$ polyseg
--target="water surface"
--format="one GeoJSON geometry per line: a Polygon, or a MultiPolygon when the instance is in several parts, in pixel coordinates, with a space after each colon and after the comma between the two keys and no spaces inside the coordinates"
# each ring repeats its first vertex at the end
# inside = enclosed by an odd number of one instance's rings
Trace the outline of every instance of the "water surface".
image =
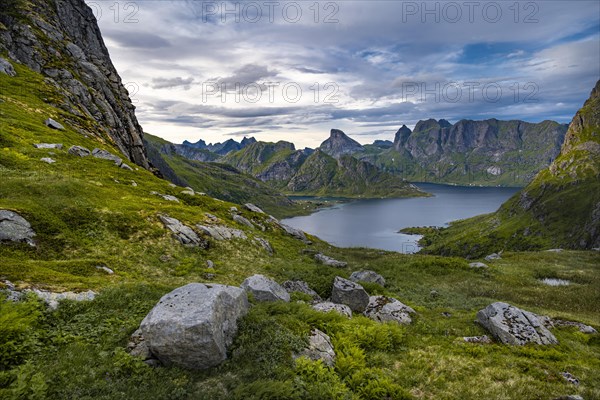
{"type": "Polygon", "coordinates": [[[506,200],[520,189],[517,188],[481,187],[467,187],[424,183],[416,185],[423,190],[434,195],[434,197],[423,198],[379,199],[359,200],[337,205],[316,212],[310,215],[286,219],[282,222],[316,236],[339,247],[366,247],[410,253],[420,250],[417,244],[419,236],[396,233],[402,228],[418,226],[446,226],[449,222],[495,211],[506,200]]]}

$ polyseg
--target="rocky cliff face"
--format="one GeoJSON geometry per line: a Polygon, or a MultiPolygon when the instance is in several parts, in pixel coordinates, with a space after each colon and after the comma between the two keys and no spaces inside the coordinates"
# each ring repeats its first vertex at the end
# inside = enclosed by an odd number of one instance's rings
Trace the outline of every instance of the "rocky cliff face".
{"type": "Polygon", "coordinates": [[[145,168],[149,167],[143,143],[143,132],[134,114],[134,107],[124,86],[110,59],[92,11],[83,0],[7,0],[11,3],[0,8],[0,53],[4,53],[9,58],[45,75],[48,82],[59,89],[63,96],[46,100],[66,112],[63,121],[83,135],[94,136],[115,144],[128,159],[145,168]]]}
{"type": "Polygon", "coordinates": [[[319,149],[333,157],[337,158],[341,156],[341,155],[355,153],[365,151],[362,145],[349,137],[342,131],[337,129],[332,129],[330,133],[330,137],[320,145],[319,149]]]}
{"type": "Polygon", "coordinates": [[[536,173],[549,165],[559,152],[567,127],[552,121],[545,121],[537,124],[520,121],[502,121],[491,119],[482,121],[462,120],[452,125],[448,121],[429,119],[417,123],[413,132],[405,125],[396,132],[393,148],[382,152],[362,155],[358,152],[357,157],[370,161],[386,171],[399,174],[406,179],[416,181],[430,181],[448,183],[493,185],[498,184],[515,186],[528,184],[536,173]]]}

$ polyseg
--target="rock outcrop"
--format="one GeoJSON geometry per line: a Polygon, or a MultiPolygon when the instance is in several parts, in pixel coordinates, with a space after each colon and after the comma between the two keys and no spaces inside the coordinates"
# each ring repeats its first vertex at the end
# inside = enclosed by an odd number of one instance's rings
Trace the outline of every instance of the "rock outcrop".
{"type": "Polygon", "coordinates": [[[545,345],[559,343],[554,336],[544,325],[541,318],[535,314],[515,307],[506,303],[496,302],[477,312],[477,321],[492,334],[495,339],[505,344],[518,345],[524,345],[530,343],[545,345]]]}
{"type": "Polygon", "coordinates": [[[315,253],[314,259],[318,262],[324,265],[339,268],[344,268],[348,265],[347,264],[346,262],[342,262],[334,259],[321,253],[317,253],[316,255],[315,253]]]}
{"type": "Polygon", "coordinates": [[[290,302],[290,295],[283,287],[273,280],[264,276],[264,275],[257,274],[248,278],[242,283],[241,287],[249,293],[253,295],[254,299],[258,301],[279,301],[290,302]]]}
{"type": "Polygon", "coordinates": [[[312,308],[320,312],[336,312],[346,317],[351,318],[352,316],[352,310],[346,305],[342,304],[338,304],[328,301],[320,302],[313,305],[312,308]]]}
{"type": "Polygon", "coordinates": [[[246,234],[241,230],[221,225],[205,225],[197,224],[196,227],[202,232],[206,234],[216,240],[230,240],[236,238],[243,239],[247,239],[246,234]]]}
{"type": "Polygon", "coordinates": [[[339,277],[335,277],[332,290],[331,297],[332,302],[346,305],[354,312],[363,313],[368,306],[370,299],[368,294],[361,285],[346,279],[339,277]]]}
{"type": "Polygon", "coordinates": [[[166,366],[173,365],[191,369],[204,369],[216,366],[226,359],[228,348],[231,344],[237,331],[237,321],[248,312],[248,304],[246,292],[240,288],[216,284],[207,285],[199,283],[192,283],[176,289],[162,297],[141,323],[140,328],[146,345],[153,356],[166,366]]]}
{"type": "Polygon", "coordinates": [[[178,241],[184,245],[193,247],[195,246],[203,248],[207,248],[208,244],[205,239],[199,237],[197,233],[177,219],[164,215],[159,215],[159,218],[166,228],[170,230],[178,241]]]}
{"type": "MultiPolygon", "coordinates": [[[[45,76],[48,83],[58,88],[63,94],[54,105],[75,116],[64,120],[67,125],[84,135],[96,136],[114,143],[128,159],[145,168],[149,167],[142,140],[143,132],[136,118],[129,95],[112,63],[91,8],[82,0],[32,0],[25,2],[15,2],[0,11],[0,23],[5,28],[0,31],[0,52],[6,52],[10,60],[16,61],[45,76]]],[[[58,125],[54,121],[50,126],[60,129],[58,125]]]]}

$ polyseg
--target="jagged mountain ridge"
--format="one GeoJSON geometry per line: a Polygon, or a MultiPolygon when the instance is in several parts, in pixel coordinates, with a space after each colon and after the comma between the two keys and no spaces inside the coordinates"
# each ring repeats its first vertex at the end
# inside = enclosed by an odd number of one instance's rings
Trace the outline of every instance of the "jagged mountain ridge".
{"type": "Polygon", "coordinates": [[[337,158],[343,155],[357,153],[364,151],[363,147],[361,144],[347,136],[343,131],[336,129],[331,129],[329,138],[322,142],[318,149],[335,158],[337,158]]]}
{"type": "Polygon", "coordinates": [[[452,124],[445,120],[419,120],[413,132],[404,124],[395,135],[393,148],[381,151],[371,151],[366,154],[355,154],[360,158],[371,162],[386,171],[400,175],[408,180],[463,184],[525,186],[543,168],[547,167],[558,154],[568,126],[551,121],[544,121],[536,124],[517,120],[505,121],[494,119],[480,121],[462,120],[452,124]]]}
{"type": "Polygon", "coordinates": [[[476,256],[491,250],[525,250],[556,247],[579,249],[586,249],[600,247],[600,81],[598,81],[584,105],[576,114],[569,126],[560,153],[549,167],[539,172],[533,181],[501,206],[498,212],[457,222],[437,236],[428,238],[432,243],[426,248],[426,252],[445,254],[476,256]]]}
{"type": "Polygon", "coordinates": [[[83,0],[60,0],[38,1],[11,0],[9,4],[4,4],[0,10],[0,52],[7,54],[9,59],[23,64],[46,77],[46,81],[59,89],[62,94],[46,100],[61,109],[59,118],[66,121],[83,135],[96,136],[115,144],[128,159],[145,168],[149,168],[143,142],[143,133],[134,112],[135,108],[130,100],[129,95],[113,65],[92,11],[83,0]]]}

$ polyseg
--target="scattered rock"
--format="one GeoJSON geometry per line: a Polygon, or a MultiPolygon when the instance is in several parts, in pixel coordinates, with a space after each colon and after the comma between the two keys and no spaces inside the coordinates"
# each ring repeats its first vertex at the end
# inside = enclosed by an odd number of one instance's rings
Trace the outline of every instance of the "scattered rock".
{"type": "Polygon", "coordinates": [[[162,194],[155,191],[152,191],[150,194],[159,196],[163,198],[165,200],[170,201],[179,202],[179,200],[177,197],[170,195],[162,194]]]}
{"type": "Polygon", "coordinates": [[[238,211],[237,207],[233,206],[231,207],[229,208],[231,209],[229,209],[231,213],[237,213],[238,211]]]}
{"type": "Polygon", "coordinates": [[[570,383],[574,385],[579,385],[580,382],[579,379],[572,375],[571,373],[567,372],[562,372],[561,374],[564,379],[569,383],[570,383]]]}
{"type": "Polygon", "coordinates": [[[302,255],[309,255],[313,257],[320,252],[316,251],[318,250],[307,248],[303,249],[301,249],[299,253],[302,255]]]}
{"type": "Polygon", "coordinates": [[[490,267],[486,264],[481,262],[471,262],[473,263],[469,263],[469,267],[472,268],[481,268],[485,269],[490,267]]]}
{"type": "Polygon", "coordinates": [[[121,169],[130,170],[128,171],[133,171],[133,168],[126,164],[127,163],[123,163],[119,166],[121,169]]]}
{"type": "Polygon", "coordinates": [[[594,334],[598,333],[596,329],[588,325],[584,324],[580,322],[573,321],[569,321],[557,319],[553,319],[546,317],[542,317],[541,320],[545,327],[549,329],[556,327],[576,327],[580,332],[588,334],[594,334]]]}
{"type": "Polygon", "coordinates": [[[24,242],[35,248],[35,243],[33,239],[36,235],[29,222],[17,213],[13,211],[0,209],[0,243],[9,242],[24,242]]]}
{"type": "Polygon", "coordinates": [[[317,329],[312,329],[308,339],[309,339],[309,346],[293,357],[295,358],[302,357],[306,357],[311,360],[316,361],[321,360],[326,366],[334,366],[336,356],[330,337],[323,332],[317,329]]]}
{"type": "Polygon", "coordinates": [[[226,226],[220,225],[209,226],[197,224],[196,226],[198,229],[211,237],[216,240],[229,240],[235,238],[243,239],[247,239],[246,234],[242,231],[238,229],[230,228],[226,226]]]}
{"type": "Polygon", "coordinates": [[[11,282],[8,280],[0,280],[0,283],[4,285],[4,286],[5,287],[0,289],[0,293],[5,291],[6,295],[6,300],[8,301],[17,302],[22,300],[23,294],[19,291],[17,291],[15,285],[11,282]]]}
{"type": "Polygon", "coordinates": [[[486,335],[481,336],[463,337],[463,340],[468,343],[488,344],[492,343],[491,339],[486,335]]]}
{"type": "Polygon", "coordinates": [[[122,160],[120,157],[116,156],[105,150],[97,148],[96,148],[92,150],[92,156],[96,158],[109,160],[114,162],[116,166],[120,166],[122,164],[122,160]]]}
{"type": "Polygon", "coordinates": [[[204,369],[216,366],[227,358],[227,349],[232,343],[237,330],[237,320],[246,314],[248,310],[247,292],[236,287],[215,284],[207,285],[199,283],[192,283],[176,289],[162,297],[141,323],[142,335],[152,355],[166,365],[174,365],[194,369],[204,369]]]}
{"type": "Polygon", "coordinates": [[[214,215],[209,213],[205,213],[205,215],[209,221],[213,222],[217,222],[218,220],[218,218],[214,215]]]}
{"type": "Polygon", "coordinates": [[[499,341],[505,344],[522,345],[529,343],[541,344],[545,345],[550,344],[557,344],[558,342],[554,336],[543,324],[541,320],[537,315],[502,302],[496,302],[477,312],[477,321],[485,328],[499,341]]]}
{"type": "Polygon", "coordinates": [[[347,263],[336,260],[321,253],[317,253],[316,255],[315,253],[314,259],[318,262],[324,265],[339,268],[345,268],[347,265],[347,263]]]}
{"type": "Polygon", "coordinates": [[[134,181],[132,180],[131,182],[131,186],[136,187],[139,185],[134,181]]]}
{"type": "Polygon", "coordinates": [[[280,301],[290,302],[290,295],[283,287],[273,280],[262,275],[256,274],[246,279],[240,286],[248,292],[253,294],[255,300],[260,301],[280,301]]]}
{"type": "Polygon", "coordinates": [[[12,77],[16,76],[16,72],[14,68],[10,62],[2,57],[0,57],[0,73],[3,73],[11,77],[12,77]]]}
{"type": "Polygon", "coordinates": [[[142,332],[139,327],[130,337],[127,347],[128,352],[133,356],[137,357],[141,357],[143,360],[147,360],[153,358],[149,348],[143,336],[142,332]]]}
{"type": "Polygon", "coordinates": [[[50,118],[44,121],[45,125],[53,129],[62,130],[64,130],[65,129],[63,125],[62,125],[56,121],[50,118]]]}
{"type": "Polygon", "coordinates": [[[233,220],[238,223],[246,226],[253,229],[255,228],[253,224],[249,220],[242,216],[235,214],[232,217],[233,220]]]}
{"type": "Polygon", "coordinates": [[[448,312],[442,312],[441,315],[447,318],[453,317],[452,316],[452,314],[448,312]]]}
{"type": "Polygon", "coordinates": [[[351,319],[352,315],[352,310],[347,305],[334,303],[332,302],[326,301],[322,302],[312,305],[313,309],[322,312],[336,312],[351,319]]]}
{"type": "Polygon", "coordinates": [[[435,298],[439,297],[439,292],[436,290],[431,290],[429,295],[431,296],[429,297],[435,298]]]}
{"type": "Polygon", "coordinates": [[[58,293],[36,289],[27,289],[23,292],[31,292],[35,293],[38,297],[46,303],[50,309],[55,309],[59,306],[59,301],[63,300],[84,301],[90,301],[94,299],[97,294],[96,292],[89,290],[89,291],[77,293],[73,292],[66,292],[58,293]]]}
{"type": "Polygon", "coordinates": [[[190,228],[182,223],[178,220],[174,218],[169,217],[165,215],[159,215],[159,218],[166,228],[172,231],[177,239],[184,245],[189,246],[197,246],[203,248],[207,248],[208,244],[205,240],[201,238],[190,228]]]}
{"type": "Polygon", "coordinates": [[[51,143],[40,143],[32,145],[36,148],[41,149],[57,149],[59,150],[63,148],[63,144],[51,143]]]}
{"type": "Polygon", "coordinates": [[[563,251],[563,249],[561,248],[555,248],[553,249],[549,249],[545,251],[548,252],[552,252],[559,253],[563,251]]]}
{"type": "Polygon", "coordinates": [[[412,321],[410,314],[415,314],[415,311],[410,307],[402,303],[396,299],[384,296],[370,296],[368,304],[364,312],[364,315],[373,320],[380,322],[394,321],[403,324],[410,324],[412,321]]]}
{"type": "Polygon", "coordinates": [[[379,274],[373,271],[369,270],[364,270],[360,271],[355,271],[350,275],[349,279],[355,282],[366,282],[379,284],[379,285],[384,287],[386,283],[385,279],[379,274]]]}
{"type": "Polygon", "coordinates": [[[301,231],[295,228],[288,226],[288,225],[277,222],[275,223],[289,235],[297,239],[302,241],[307,244],[312,244],[312,242],[308,240],[305,234],[301,231]]]}
{"type": "Polygon", "coordinates": [[[501,259],[501,255],[498,253],[493,253],[485,257],[485,260],[488,261],[496,260],[501,259]]]}
{"type": "Polygon", "coordinates": [[[92,153],[87,148],[80,146],[72,146],[68,149],[68,153],[75,156],[84,157],[88,156],[92,153]]]}
{"type": "Polygon", "coordinates": [[[247,210],[258,213],[265,214],[264,211],[255,205],[251,203],[247,203],[243,205],[247,210]]]}
{"type": "Polygon", "coordinates": [[[106,266],[104,265],[99,265],[95,268],[103,271],[110,275],[113,275],[114,273],[114,271],[106,266]]]}
{"type": "Polygon", "coordinates": [[[168,186],[172,188],[174,188],[178,186],[172,183],[169,183],[168,186]]]}
{"type": "Polygon", "coordinates": [[[189,187],[185,187],[183,191],[179,192],[182,194],[191,195],[189,196],[194,196],[195,194],[195,192],[193,188],[189,187]]]}
{"type": "Polygon", "coordinates": [[[584,400],[584,398],[578,395],[564,395],[566,396],[561,396],[554,399],[552,400],[584,400]]]}
{"type": "Polygon", "coordinates": [[[342,304],[349,306],[352,311],[361,313],[364,312],[369,304],[370,299],[368,294],[361,285],[338,276],[334,279],[331,297],[332,302],[342,304]]]}
{"type": "Polygon", "coordinates": [[[273,255],[274,251],[270,243],[270,242],[263,238],[257,237],[254,238],[254,239],[269,255],[273,255]]]}
{"type": "Polygon", "coordinates": [[[308,295],[312,297],[316,301],[321,301],[321,297],[312,289],[309,286],[305,281],[296,280],[292,281],[285,281],[282,285],[288,293],[297,292],[303,293],[308,295]]]}
{"type": "Polygon", "coordinates": [[[53,159],[48,157],[43,157],[45,158],[40,158],[40,161],[50,164],[52,164],[56,162],[57,161],[53,159]]]}

